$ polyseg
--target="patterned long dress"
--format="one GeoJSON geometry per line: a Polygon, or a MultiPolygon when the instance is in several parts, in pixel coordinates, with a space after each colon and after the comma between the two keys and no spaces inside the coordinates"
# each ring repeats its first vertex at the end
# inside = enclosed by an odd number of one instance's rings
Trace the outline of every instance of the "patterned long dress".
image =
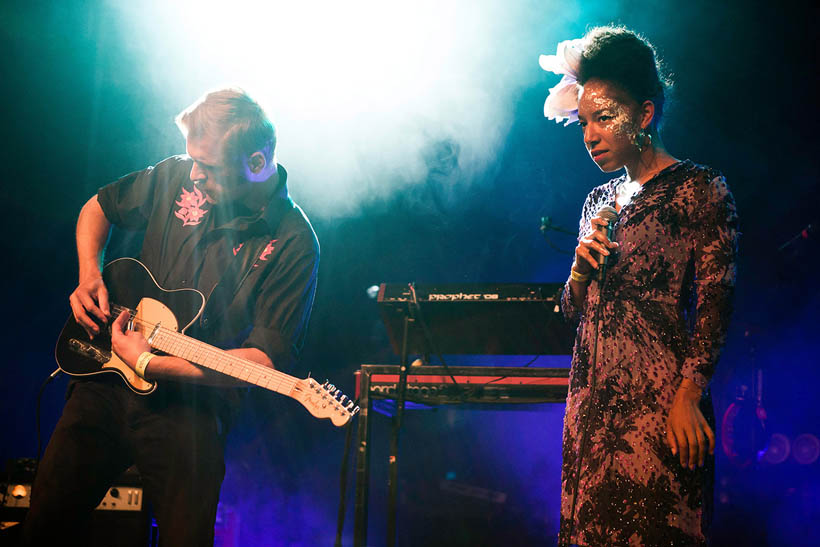
{"type": "MultiPolygon", "coordinates": [[[[712,374],[727,332],[736,272],[737,218],[734,200],[721,173],[685,160],[671,165],[643,185],[631,202],[622,208],[612,237],[620,246],[611,258],[603,290],[596,280],[591,281],[582,309],[574,304],[567,284],[562,303],[565,316],[579,322],[574,350],[563,437],[562,494],[560,545],[704,545],[712,493],[713,459],[705,466],[692,470],[682,467],[665,442],[666,420],[676,391],[684,377],[705,388],[712,374]]],[[[594,189],[586,198],[580,223],[580,236],[590,231],[590,220],[604,205],[615,206],[616,189],[624,180],[623,176],[594,189]]],[[[711,401],[704,401],[704,415],[712,416],[711,401]]]]}

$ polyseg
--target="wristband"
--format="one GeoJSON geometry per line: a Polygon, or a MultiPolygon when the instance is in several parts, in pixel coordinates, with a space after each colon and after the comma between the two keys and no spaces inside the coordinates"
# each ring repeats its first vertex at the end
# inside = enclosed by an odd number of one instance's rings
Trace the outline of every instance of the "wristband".
{"type": "Polygon", "coordinates": [[[580,283],[584,283],[588,282],[590,278],[590,273],[582,274],[578,272],[573,268],[570,269],[570,275],[571,279],[575,281],[580,283]]]}
{"type": "Polygon", "coordinates": [[[143,352],[138,358],[134,368],[134,372],[141,378],[146,381],[145,374],[145,370],[147,366],[150,361],[154,356],[154,354],[150,352],[143,352]]]}

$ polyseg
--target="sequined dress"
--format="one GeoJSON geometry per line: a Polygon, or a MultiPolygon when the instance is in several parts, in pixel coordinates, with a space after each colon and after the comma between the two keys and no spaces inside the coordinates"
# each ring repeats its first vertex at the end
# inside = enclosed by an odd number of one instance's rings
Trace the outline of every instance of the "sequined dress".
{"type": "MultiPolygon", "coordinates": [[[[734,200],[721,173],[685,160],[670,166],[645,183],[629,204],[622,207],[612,238],[621,245],[611,260],[603,290],[596,280],[590,282],[583,308],[575,306],[567,284],[562,301],[564,316],[579,323],[574,350],[563,436],[562,502],[559,544],[598,545],[704,545],[711,500],[712,464],[693,470],[684,469],[665,442],[666,420],[677,389],[684,377],[705,388],[712,374],[727,332],[735,274],[737,218],[734,200]],[[597,359],[592,358],[598,329],[597,359]]],[[[604,205],[615,206],[616,189],[626,179],[622,176],[594,189],[586,198],[580,223],[580,235],[588,233],[591,219],[604,205]]],[[[711,402],[702,406],[705,415],[711,414],[711,402]]]]}

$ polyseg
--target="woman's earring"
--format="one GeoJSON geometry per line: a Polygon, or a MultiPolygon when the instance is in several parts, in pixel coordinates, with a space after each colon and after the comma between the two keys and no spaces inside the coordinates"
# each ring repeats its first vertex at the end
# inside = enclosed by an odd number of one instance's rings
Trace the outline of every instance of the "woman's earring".
{"type": "Polygon", "coordinates": [[[642,152],[645,147],[651,145],[652,141],[652,137],[650,133],[641,128],[635,135],[633,139],[633,143],[637,148],[639,152],[642,152]]]}

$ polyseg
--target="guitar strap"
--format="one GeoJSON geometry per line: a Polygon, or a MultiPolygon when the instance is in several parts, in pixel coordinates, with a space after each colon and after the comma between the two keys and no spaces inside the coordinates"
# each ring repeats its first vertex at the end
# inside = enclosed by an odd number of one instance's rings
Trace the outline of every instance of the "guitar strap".
{"type": "Polygon", "coordinates": [[[244,243],[208,297],[199,322],[201,327],[207,331],[215,326],[230,306],[234,298],[253,269],[260,255],[271,240],[276,238],[282,220],[286,213],[294,207],[293,201],[289,197],[275,200],[270,206],[276,208],[269,217],[274,225],[269,224],[267,230],[260,234],[254,235],[244,243]]]}

